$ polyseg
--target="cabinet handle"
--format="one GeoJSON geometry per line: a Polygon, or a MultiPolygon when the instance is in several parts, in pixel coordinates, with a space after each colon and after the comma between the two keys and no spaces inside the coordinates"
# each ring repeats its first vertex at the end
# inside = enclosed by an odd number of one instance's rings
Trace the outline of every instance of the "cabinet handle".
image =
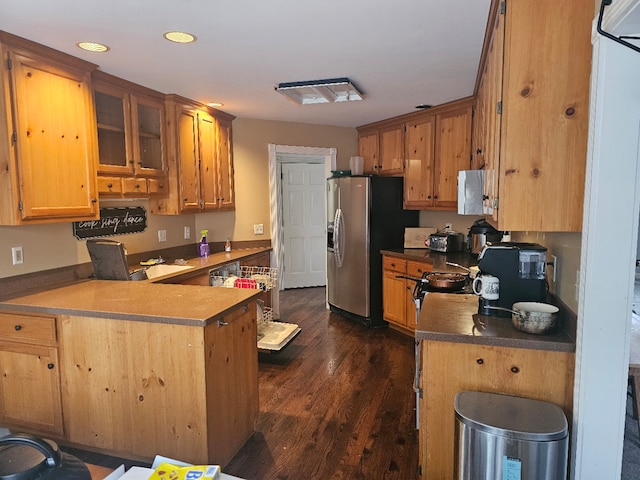
{"type": "Polygon", "coordinates": [[[224,326],[228,326],[229,324],[229,323],[222,320],[218,320],[218,327],[220,328],[224,326]]]}
{"type": "Polygon", "coordinates": [[[109,189],[112,189],[113,185],[112,183],[108,183],[107,186],[109,189]]]}
{"type": "Polygon", "coordinates": [[[164,185],[163,184],[159,184],[158,187],[158,189],[163,189],[164,187],[164,185]]]}
{"type": "Polygon", "coordinates": [[[248,305],[244,305],[242,310],[244,314],[245,313],[248,312],[249,308],[249,306],[248,305]]]}
{"type": "Polygon", "coordinates": [[[489,198],[489,196],[487,195],[483,195],[482,199],[484,200],[488,200],[489,198]]]}
{"type": "Polygon", "coordinates": [[[136,184],[135,187],[136,189],[140,189],[140,185],[138,184],[136,184]]]}
{"type": "Polygon", "coordinates": [[[54,368],[54,364],[53,363],[49,363],[48,365],[47,363],[47,367],[48,369],[52,369],[54,368]]]}
{"type": "Polygon", "coordinates": [[[22,326],[18,324],[19,325],[15,325],[14,328],[16,331],[20,331],[22,328],[22,326]]]}
{"type": "Polygon", "coordinates": [[[132,165],[134,164],[134,160],[129,160],[128,163],[132,165]]]}
{"type": "Polygon", "coordinates": [[[92,198],[91,201],[93,203],[97,203],[97,198],[92,198]]]}
{"type": "Polygon", "coordinates": [[[482,365],[484,362],[485,361],[481,358],[479,358],[476,360],[477,364],[482,365]]]}
{"type": "Polygon", "coordinates": [[[519,373],[520,369],[516,366],[512,366],[510,370],[511,370],[511,372],[515,374],[519,373]]]}
{"type": "Polygon", "coordinates": [[[477,154],[481,154],[482,152],[482,151],[479,147],[476,151],[477,154]]]}
{"type": "Polygon", "coordinates": [[[435,194],[433,198],[435,199],[438,199],[438,196],[436,195],[435,194]]]}

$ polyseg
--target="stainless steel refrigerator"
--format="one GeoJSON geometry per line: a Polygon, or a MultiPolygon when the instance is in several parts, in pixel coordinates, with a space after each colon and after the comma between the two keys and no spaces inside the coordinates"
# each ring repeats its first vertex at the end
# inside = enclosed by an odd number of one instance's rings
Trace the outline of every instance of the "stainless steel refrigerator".
{"type": "Polygon", "coordinates": [[[358,321],[370,327],[383,326],[387,324],[382,317],[382,249],[402,249],[404,244],[404,228],[418,226],[418,211],[403,210],[403,179],[399,177],[352,176],[348,177],[331,177],[327,181],[327,297],[331,310],[358,321]]]}

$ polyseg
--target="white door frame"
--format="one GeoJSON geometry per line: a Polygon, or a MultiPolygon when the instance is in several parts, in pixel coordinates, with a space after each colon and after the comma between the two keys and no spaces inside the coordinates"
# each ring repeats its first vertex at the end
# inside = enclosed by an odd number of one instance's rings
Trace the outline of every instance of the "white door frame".
{"type": "Polygon", "coordinates": [[[623,445],[631,324],[631,306],[633,298],[640,198],[640,171],[639,167],[640,91],[637,80],[640,76],[640,54],[594,34],[587,171],[580,268],[573,425],[572,430],[572,479],[620,479],[623,445]]]}
{"type": "MultiPolygon", "coordinates": [[[[279,174],[277,154],[291,154],[325,156],[325,173],[327,178],[331,176],[331,171],[336,169],[336,164],[337,148],[332,148],[314,147],[292,146],[272,144],[268,144],[269,158],[269,181],[270,203],[270,229],[272,249],[271,262],[280,272],[284,262],[282,216],[281,181],[279,174]]],[[[282,290],[282,275],[278,275],[278,290],[282,290]]],[[[274,305],[274,309],[279,315],[279,305],[274,305]]]]}

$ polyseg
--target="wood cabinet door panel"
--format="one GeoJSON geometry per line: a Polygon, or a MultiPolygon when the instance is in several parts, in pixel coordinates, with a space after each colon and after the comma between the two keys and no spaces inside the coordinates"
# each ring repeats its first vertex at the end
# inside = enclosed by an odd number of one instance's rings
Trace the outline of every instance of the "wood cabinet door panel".
{"type": "Polygon", "coordinates": [[[444,207],[453,209],[457,207],[457,179],[459,170],[466,170],[470,168],[471,126],[471,106],[440,114],[436,116],[436,126],[435,163],[434,167],[436,176],[434,187],[434,204],[439,207],[444,207]]]}
{"type": "Polygon", "coordinates": [[[435,120],[432,115],[423,119],[407,123],[405,135],[405,156],[404,189],[404,208],[420,208],[429,207],[434,204],[433,192],[434,174],[434,148],[435,120]]]}
{"type": "Polygon", "coordinates": [[[133,136],[132,140],[134,155],[134,170],[136,174],[147,176],[165,176],[167,172],[164,139],[165,111],[164,102],[159,99],[154,99],[136,94],[131,96],[131,111],[133,136]]]}
{"type": "Polygon", "coordinates": [[[369,174],[367,175],[377,174],[379,169],[378,152],[379,147],[378,142],[379,138],[377,130],[369,133],[361,133],[358,139],[358,154],[363,157],[363,174],[369,174]]]}
{"type": "Polygon", "coordinates": [[[420,411],[420,463],[426,478],[453,478],[455,417],[454,406],[455,395],[461,391],[481,391],[519,396],[551,402],[563,408],[570,425],[572,411],[573,391],[574,353],[557,352],[434,341],[424,341],[422,345],[422,380],[423,392],[420,411]]]}
{"type": "Polygon", "coordinates": [[[21,219],[58,218],[94,218],[98,215],[95,167],[97,154],[97,142],[96,125],[90,88],[90,74],[86,72],[64,69],[37,57],[15,53],[11,55],[14,90],[14,112],[17,155],[19,159],[20,199],[22,203],[21,219]]]}
{"type": "Polygon", "coordinates": [[[200,163],[201,205],[204,210],[215,210],[218,206],[218,174],[216,166],[216,144],[217,126],[214,118],[199,111],[198,116],[198,146],[200,163]]]}
{"type": "Polygon", "coordinates": [[[190,110],[180,110],[178,113],[178,136],[179,168],[180,210],[184,212],[196,212],[200,210],[200,205],[199,201],[201,189],[200,182],[199,166],[198,135],[198,119],[197,112],[190,110]]]}
{"type": "Polygon", "coordinates": [[[380,164],[378,174],[383,175],[402,175],[404,166],[404,123],[399,125],[385,128],[380,130],[380,164]]]}
{"type": "Polygon", "coordinates": [[[254,301],[206,327],[205,334],[207,385],[211,390],[207,396],[207,410],[209,414],[209,436],[211,460],[222,465],[229,461],[253,433],[258,409],[258,393],[257,307],[254,301]]]}
{"type": "Polygon", "coordinates": [[[93,447],[107,449],[125,456],[130,453],[151,458],[158,453],[170,452],[173,457],[189,462],[200,463],[207,458],[205,437],[207,433],[205,398],[218,392],[206,392],[204,379],[203,328],[178,325],[153,323],[85,317],[65,317],[60,322],[62,377],[64,387],[62,397],[65,413],[64,423],[68,441],[93,447]]]}
{"type": "Polygon", "coordinates": [[[58,359],[58,349],[50,346],[24,344],[0,341],[0,418],[5,425],[21,427],[30,431],[62,435],[63,429],[60,388],[60,371],[58,359]]]}
{"type": "Polygon", "coordinates": [[[220,209],[229,210],[235,208],[234,173],[233,154],[231,146],[232,131],[230,122],[218,120],[217,125],[217,137],[216,146],[217,148],[216,161],[218,168],[218,204],[220,209]]]}
{"type": "Polygon", "coordinates": [[[387,321],[406,327],[407,325],[407,297],[409,293],[405,279],[397,278],[398,275],[406,274],[406,268],[407,264],[406,260],[394,257],[383,256],[383,284],[382,288],[383,294],[383,318],[387,321]]]}

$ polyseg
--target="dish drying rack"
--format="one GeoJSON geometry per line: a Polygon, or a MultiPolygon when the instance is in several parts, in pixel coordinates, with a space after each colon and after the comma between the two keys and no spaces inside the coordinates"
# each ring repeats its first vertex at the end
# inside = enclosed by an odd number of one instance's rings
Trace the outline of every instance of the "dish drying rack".
{"type": "MultiPolygon", "coordinates": [[[[247,288],[256,289],[266,292],[277,286],[277,268],[269,267],[247,266],[233,265],[226,268],[224,272],[219,270],[210,272],[210,285],[231,288],[247,288]]],[[[266,306],[264,300],[258,298],[257,303],[257,346],[259,350],[272,353],[280,351],[294,339],[301,331],[298,325],[274,320],[272,307],[266,306]]]]}

